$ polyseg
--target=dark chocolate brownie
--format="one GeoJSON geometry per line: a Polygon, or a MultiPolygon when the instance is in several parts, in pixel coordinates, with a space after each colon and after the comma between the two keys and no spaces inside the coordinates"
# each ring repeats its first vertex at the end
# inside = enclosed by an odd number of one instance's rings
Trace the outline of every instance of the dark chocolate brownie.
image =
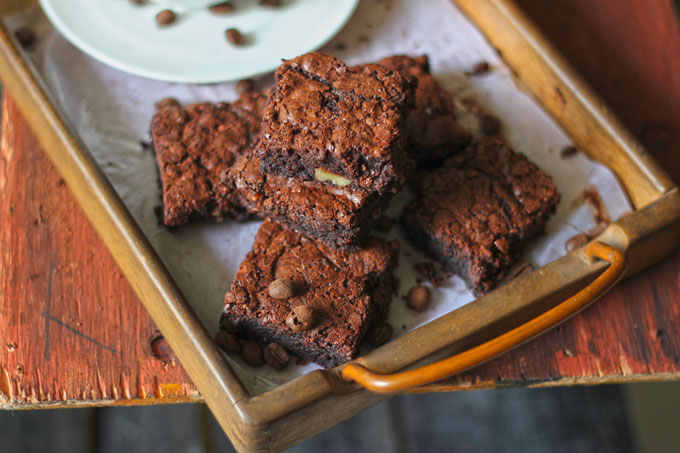
{"type": "Polygon", "coordinates": [[[417,78],[418,84],[415,96],[415,107],[408,116],[406,122],[406,130],[408,145],[408,152],[419,168],[431,168],[439,164],[448,157],[463,150],[472,139],[472,135],[462,128],[456,120],[454,110],[452,98],[449,92],[444,89],[431,74],[427,54],[414,58],[401,55],[383,58],[377,63],[393,70],[401,71],[417,78]]]}
{"type": "Polygon", "coordinates": [[[257,152],[263,172],[307,180],[326,180],[329,174],[344,177],[343,184],[350,184],[355,188],[383,193],[397,191],[403,184],[406,175],[413,165],[404,148],[403,126],[405,118],[412,106],[416,79],[378,65],[367,65],[351,69],[332,56],[319,53],[310,53],[284,62],[275,73],[275,85],[266,105],[262,125],[262,136],[257,152]]]}
{"type": "Polygon", "coordinates": [[[232,169],[236,190],[234,191],[238,204],[261,217],[270,217],[301,233],[315,238],[334,248],[354,248],[365,238],[387,206],[392,194],[381,195],[347,187],[339,187],[314,181],[306,181],[260,172],[260,160],[252,152],[238,158],[232,169]]]}
{"type": "Polygon", "coordinates": [[[320,243],[292,231],[267,218],[259,229],[252,249],[244,259],[225,298],[223,321],[234,327],[237,335],[264,343],[276,342],[303,359],[316,362],[325,367],[333,367],[357,356],[360,344],[368,329],[386,318],[394,284],[392,272],[397,263],[399,246],[396,241],[390,242],[374,237],[368,237],[362,248],[352,252],[333,250],[320,243]],[[303,305],[312,309],[316,319],[309,330],[293,329],[287,319],[292,310],[303,305]],[[270,296],[269,285],[276,279],[292,279],[297,292],[289,299],[276,299],[270,296]]]}
{"type": "Polygon", "coordinates": [[[467,280],[477,295],[485,293],[501,280],[507,270],[518,258],[527,241],[542,232],[547,219],[554,211],[560,197],[551,177],[526,159],[523,155],[515,152],[499,141],[483,139],[465,149],[464,153],[449,158],[442,167],[422,179],[418,198],[406,207],[402,217],[402,222],[410,238],[417,246],[437,259],[450,270],[459,274],[467,280]]]}
{"type": "Polygon", "coordinates": [[[241,219],[249,215],[241,206],[233,203],[232,190],[233,184],[229,170],[238,156],[251,152],[259,137],[262,112],[266,98],[263,94],[249,93],[241,96],[236,102],[215,104],[201,103],[182,108],[176,101],[169,99],[159,102],[151,126],[151,137],[161,180],[163,207],[161,222],[167,226],[179,226],[190,221],[211,216],[217,217],[228,215],[241,219]]]}

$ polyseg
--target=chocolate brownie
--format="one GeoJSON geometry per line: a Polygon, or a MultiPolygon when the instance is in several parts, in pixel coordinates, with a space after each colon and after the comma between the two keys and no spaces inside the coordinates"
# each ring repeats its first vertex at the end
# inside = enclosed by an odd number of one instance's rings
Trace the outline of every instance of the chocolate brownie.
{"type": "Polygon", "coordinates": [[[362,248],[353,252],[335,250],[286,228],[267,218],[259,229],[252,249],[244,259],[225,298],[225,306],[222,321],[231,324],[238,336],[264,343],[276,342],[303,359],[316,362],[325,367],[332,367],[354,358],[368,329],[386,318],[394,284],[392,272],[397,263],[399,246],[396,241],[390,242],[374,237],[368,237],[362,248]],[[288,298],[273,298],[271,294],[281,297],[276,291],[271,293],[270,285],[277,279],[289,279],[293,281],[294,295],[288,298]],[[294,309],[296,313],[307,310],[307,314],[313,314],[311,325],[300,324],[290,316],[294,309]]]}
{"type": "Polygon", "coordinates": [[[418,199],[406,206],[402,218],[402,222],[410,238],[417,246],[437,259],[449,269],[465,278],[478,296],[485,293],[501,280],[507,270],[518,258],[526,242],[541,233],[548,218],[554,211],[560,198],[552,178],[529,161],[522,155],[513,151],[500,141],[482,139],[466,149],[464,153],[449,158],[442,167],[422,179],[418,199]]]}
{"type": "Polygon", "coordinates": [[[266,98],[262,94],[250,93],[242,95],[236,102],[215,104],[203,103],[195,104],[182,108],[176,101],[169,99],[159,102],[151,126],[151,137],[161,180],[163,207],[161,222],[167,226],[179,226],[190,221],[211,216],[217,217],[228,215],[241,219],[249,215],[240,205],[233,203],[233,183],[229,170],[238,156],[251,152],[259,137],[262,112],[266,98]]]}
{"type": "Polygon", "coordinates": [[[334,248],[354,248],[365,238],[386,208],[391,194],[381,195],[348,187],[339,187],[314,181],[303,181],[278,175],[261,173],[260,168],[260,161],[252,152],[238,158],[232,169],[236,190],[234,191],[238,204],[261,217],[270,217],[301,233],[315,238],[334,248]]]}
{"type": "Polygon", "coordinates": [[[402,55],[397,55],[379,60],[378,64],[394,70],[401,71],[417,78],[418,82],[415,98],[415,107],[408,116],[406,122],[406,131],[409,154],[420,168],[431,168],[439,164],[448,157],[463,150],[472,138],[471,134],[462,128],[456,120],[452,98],[449,92],[444,89],[431,74],[428,56],[424,55],[414,58],[402,55]]]}
{"type": "Polygon", "coordinates": [[[416,81],[411,77],[378,65],[367,65],[351,69],[332,56],[319,53],[310,53],[291,60],[285,60],[275,74],[275,85],[265,108],[262,126],[262,136],[257,152],[263,172],[307,180],[334,180],[339,185],[350,185],[355,188],[383,193],[397,191],[402,185],[406,175],[413,165],[404,148],[402,133],[405,118],[411,108],[416,81]]]}

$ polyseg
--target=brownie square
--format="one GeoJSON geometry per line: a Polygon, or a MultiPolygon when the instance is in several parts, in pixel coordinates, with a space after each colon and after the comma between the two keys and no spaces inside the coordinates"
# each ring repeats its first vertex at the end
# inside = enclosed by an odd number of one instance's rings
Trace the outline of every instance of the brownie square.
{"type": "Polygon", "coordinates": [[[472,135],[461,127],[456,120],[452,98],[449,92],[444,89],[431,74],[428,56],[424,55],[414,58],[402,55],[397,55],[379,60],[378,64],[394,70],[401,71],[414,77],[419,81],[415,95],[415,106],[406,119],[406,131],[408,152],[419,168],[433,168],[439,164],[448,157],[463,150],[472,140],[472,135]]]}
{"type": "Polygon", "coordinates": [[[420,184],[418,198],[406,207],[402,216],[402,223],[414,244],[434,257],[449,269],[465,278],[477,296],[485,293],[495,285],[518,258],[526,243],[544,230],[545,222],[554,211],[560,196],[551,177],[522,156],[499,141],[483,139],[465,149],[464,153],[449,158],[440,168],[424,178],[420,184]]]}
{"type": "Polygon", "coordinates": [[[401,187],[412,164],[405,151],[402,131],[405,118],[412,105],[416,79],[378,65],[367,65],[351,69],[332,56],[319,53],[311,53],[284,62],[275,73],[275,85],[265,108],[262,126],[262,137],[256,152],[263,172],[307,180],[333,181],[339,185],[350,185],[355,188],[383,193],[396,191],[401,187]]]}
{"type": "Polygon", "coordinates": [[[227,215],[240,219],[246,218],[249,214],[241,207],[233,202],[233,182],[229,170],[239,156],[251,152],[259,137],[262,112],[266,98],[262,95],[253,93],[244,95],[232,104],[226,103],[213,104],[205,103],[194,104],[183,108],[176,101],[169,99],[159,102],[151,126],[151,138],[159,171],[162,190],[162,210],[161,221],[164,225],[176,227],[197,219],[227,215]]]}
{"type": "Polygon", "coordinates": [[[386,318],[394,284],[393,272],[398,260],[398,244],[370,236],[360,250],[350,252],[334,250],[282,226],[269,219],[264,221],[258,232],[252,249],[243,260],[232,284],[230,292],[226,294],[223,318],[235,328],[237,335],[264,343],[276,342],[303,359],[316,362],[325,367],[332,367],[350,360],[358,354],[360,344],[369,328],[386,318]],[[302,304],[312,308],[317,321],[307,330],[295,331],[287,325],[286,319],[291,311],[302,304]],[[295,283],[296,293],[288,299],[274,299],[269,294],[268,287],[275,279],[289,278],[295,283]]]}
{"type": "Polygon", "coordinates": [[[349,187],[339,187],[314,181],[303,181],[278,175],[261,173],[260,168],[260,160],[252,153],[239,157],[232,168],[235,190],[234,194],[238,200],[238,204],[261,217],[269,217],[295,230],[320,241],[333,248],[355,248],[368,234],[386,208],[391,196],[359,190],[349,187]]]}

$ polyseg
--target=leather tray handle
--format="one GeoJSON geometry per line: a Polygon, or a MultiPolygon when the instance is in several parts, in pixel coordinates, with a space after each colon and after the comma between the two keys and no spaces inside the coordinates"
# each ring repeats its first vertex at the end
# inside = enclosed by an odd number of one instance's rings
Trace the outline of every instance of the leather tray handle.
{"type": "Polygon", "coordinates": [[[622,276],[626,267],[625,254],[597,240],[588,244],[584,252],[586,258],[592,260],[596,258],[609,261],[610,264],[606,270],[587,286],[563,302],[525,323],[494,338],[460,353],[434,363],[410,370],[389,374],[378,374],[361,365],[353,363],[346,365],[341,372],[341,376],[348,381],[355,381],[365,388],[378,393],[393,393],[437,381],[471,368],[510,350],[558,325],[589,305],[615,285],[622,276]]]}

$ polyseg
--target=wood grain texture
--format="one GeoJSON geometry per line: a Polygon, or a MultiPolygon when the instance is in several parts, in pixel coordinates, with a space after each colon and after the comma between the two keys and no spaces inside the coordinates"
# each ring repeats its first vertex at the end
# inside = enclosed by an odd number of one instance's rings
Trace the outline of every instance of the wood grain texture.
{"type": "MultiPolygon", "coordinates": [[[[11,101],[4,101],[1,138],[0,179],[0,324],[3,328],[0,349],[0,392],[21,407],[32,407],[41,404],[126,404],[168,402],[200,397],[179,365],[166,365],[153,356],[149,343],[156,330],[107,251],[36,142],[11,101]]],[[[680,315],[677,302],[679,294],[680,254],[624,283],[582,315],[536,341],[474,371],[419,391],[447,390],[515,385],[552,385],[652,379],[678,379],[680,372],[680,333],[676,328],[680,315]]],[[[636,89],[672,83],[654,65],[659,63],[639,43],[627,40],[618,43],[636,56],[628,67],[651,76],[636,89]]],[[[606,35],[620,24],[607,21],[607,7],[594,8],[593,28],[606,35]]],[[[571,61],[588,76],[588,69],[608,87],[607,71],[598,71],[600,61],[571,61]]],[[[656,20],[652,27],[672,30],[676,25],[672,16],[643,16],[645,21],[656,20]]],[[[652,118],[655,123],[667,124],[671,131],[680,130],[671,109],[652,118]]],[[[574,39],[567,33],[551,36],[569,58],[574,39]]],[[[580,29],[582,17],[575,13],[552,20],[570,20],[572,33],[589,33],[580,29]]],[[[662,42],[668,55],[679,55],[680,45],[671,39],[662,42]]],[[[636,102],[613,108],[626,121],[626,112],[638,109],[636,102]]],[[[669,90],[670,106],[680,106],[680,92],[669,90]]],[[[594,56],[608,49],[596,50],[601,41],[592,36],[583,40],[595,48],[594,56]]],[[[527,9],[541,12],[541,2],[522,2],[527,9]]],[[[592,3],[584,1],[561,2],[564,9],[592,3]]],[[[672,163],[666,167],[678,181],[680,174],[672,163]]],[[[620,9],[619,2],[601,1],[612,9],[620,9]]],[[[660,159],[664,161],[663,151],[652,150],[660,159]]],[[[617,86],[625,90],[625,81],[617,86]]],[[[627,0],[642,5],[647,2],[627,0]]]]}
{"type": "Polygon", "coordinates": [[[2,328],[0,351],[0,393],[9,400],[31,404],[56,402],[143,403],[148,399],[190,400],[199,396],[183,371],[171,357],[155,358],[149,342],[157,336],[157,331],[116,264],[58,174],[46,157],[12,102],[4,99],[0,137],[0,277],[0,317],[2,328]]]}

